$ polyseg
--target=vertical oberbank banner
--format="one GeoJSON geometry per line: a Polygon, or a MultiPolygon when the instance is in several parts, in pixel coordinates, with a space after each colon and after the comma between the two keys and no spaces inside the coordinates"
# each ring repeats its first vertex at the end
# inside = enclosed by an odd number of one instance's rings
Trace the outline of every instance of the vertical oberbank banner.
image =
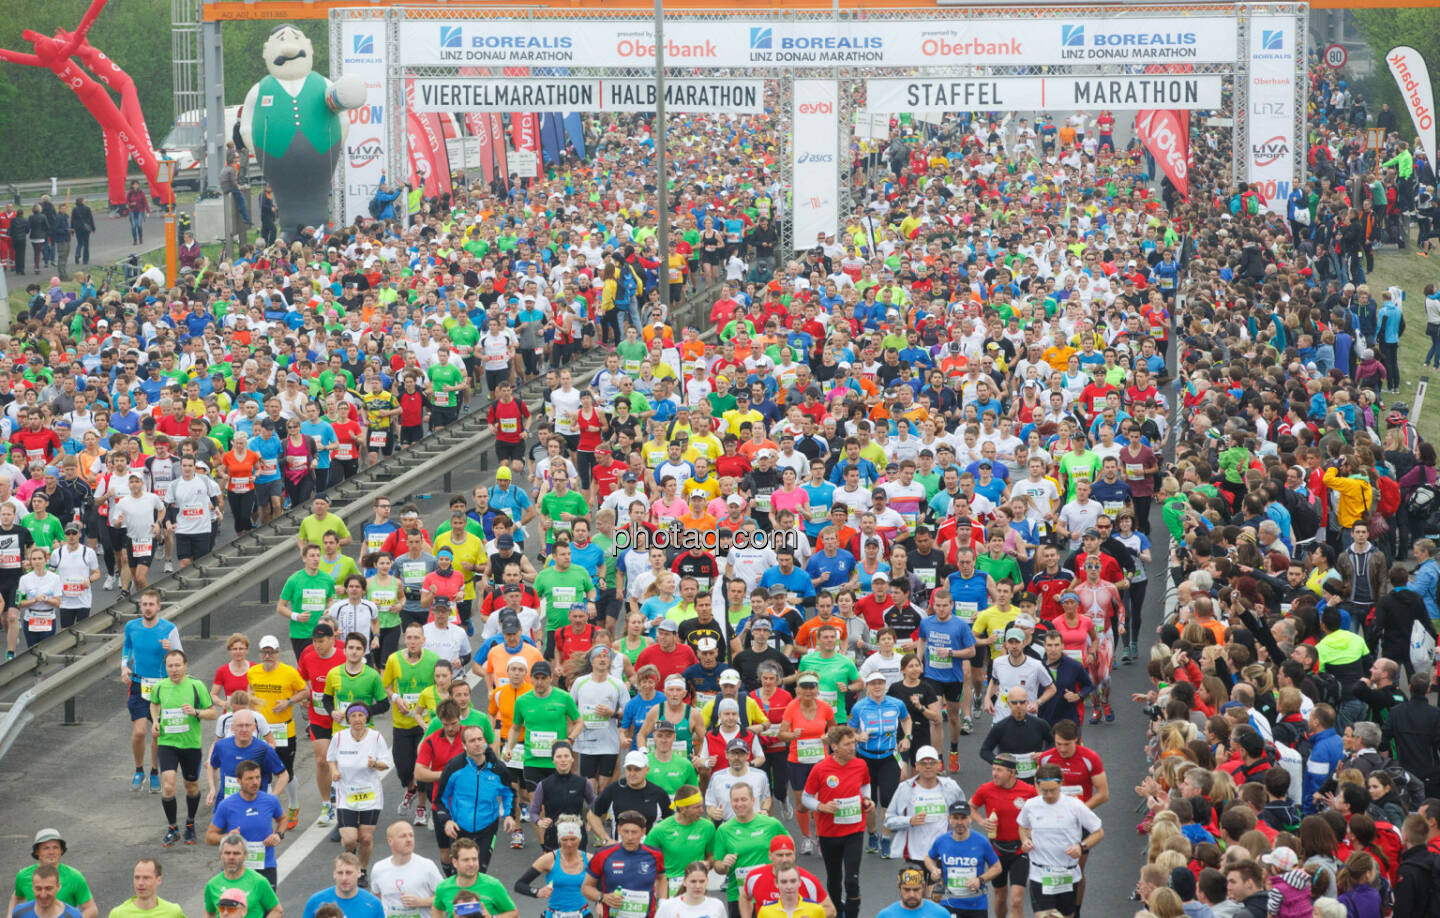
{"type": "Polygon", "coordinates": [[[1250,21],[1250,98],[1247,181],[1257,186],[1272,211],[1284,214],[1287,200],[1296,177],[1294,168],[1296,72],[1296,20],[1293,16],[1251,16],[1250,21]]]}
{"type": "Polygon", "coordinates": [[[374,196],[385,170],[386,146],[385,106],[386,100],[386,20],[377,18],[372,20],[344,20],[341,25],[341,72],[358,76],[365,82],[367,95],[365,104],[342,113],[350,122],[341,164],[341,177],[343,189],[343,213],[348,221],[368,215],[370,201],[374,196]]]}
{"type": "Polygon", "coordinates": [[[840,217],[838,194],[840,148],[838,125],[839,110],[838,85],[834,80],[796,79],[793,84],[794,124],[792,148],[793,180],[792,193],[793,237],[796,250],[814,248],[817,233],[836,234],[840,217]]]}

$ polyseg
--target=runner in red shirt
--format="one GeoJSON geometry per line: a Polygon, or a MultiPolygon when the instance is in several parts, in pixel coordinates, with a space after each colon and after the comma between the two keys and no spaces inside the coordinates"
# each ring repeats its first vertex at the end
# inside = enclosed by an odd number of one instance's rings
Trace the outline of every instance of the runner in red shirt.
{"type": "MultiPolygon", "coordinates": [[[[994,758],[991,766],[992,780],[978,787],[969,799],[972,808],[986,810],[986,819],[973,821],[990,838],[1002,865],[1001,873],[994,883],[998,894],[1008,896],[1008,913],[1019,918],[1023,913],[1025,894],[1029,873],[1028,857],[1020,853],[1020,839],[1017,820],[1021,807],[1026,800],[1038,796],[1033,784],[1018,780],[1014,757],[1002,753],[994,758]]],[[[1003,915],[1003,902],[997,902],[997,915],[1003,915]]]]}
{"type": "Polygon", "coordinates": [[[495,435],[495,446],[498,459],[502,462],[509,462],[515,471],[523,471],[523,449],[526,430],[530,417],[530,410],[524,402],[513,398],[513,385],[507,380],[497,384],[496,399],[488,409],[487,420],[495,435]]]}
{"type": "Polygon", "coordinates": [[[755,915],[759,908],[779,902],[779,895],[774,876],[776,869],[796,867],[800,880],[799,896],[801,900],[823,905],[829,898],[825,887],[814,874],[796,864],[796,851],[794,839],[787,835],[774,837],[770,844],[771,863],[756,867],[748,873],[740,893],[741,901],[750,901],[749,914],[755,915]]]}
{"type": "MultiPolygon", "coordinates": [[[[462,730],[457,703],[448,699],[437,704],[436,712],[442,723],[441,729],[424,737],[418,749],[415,774],[418,781],[428,785],[428,793],[432,800],[438,786],[439,779],[450,761],[464,752],[462,730]]],[[[439,845],[442,864],[448,868],[450,864],[450,839],[444,831],[436,831],[436,838],[439,845]]]]}
{"type": "MultiPolygon", "coordinates": [[[[322,621],[315,626],[311,641],[298,658],[298,672],[310,687],[310,699],[307,709],[311,744],[318,763],[325,761],[334,723],[329,713],[316,707],[316,702],[323,699],[326,679],[331,670],[344,664],[346,655],[335,646],[334,628],[327,622],[322,621]]],[[[329,768],[316,768],[316,782],[322,804],[322,814],[334,820],[334,805],[329,803],[331,787],[329,768]]]]}
{"type": "Polygon", "coordinates": [[[658,624],[656,643],[644,649],[636,659],[635,666],[637,670],[651,664],[656,667],[662,684],[667,676],[674,674],[682,675],[686,668],[699,662],[698,658],[689,645],[678,641],[678,623],[670,619],[665,619],[658,624]]]}
{"type": "Polygon", "coordinates": [[[860,914],[860,863],[865,848],[866,822],[875,805],[871,795],[869,767],[856,755],[857,732],[847,725],[830,728],[827,738],[831,753],[812,768],[805,784],[802,800],[806,807],[815,812],[821,853],[826,869],[826,886],[838,914],[853,916],[860,914]]]}
{"type": "Polygon", "coordinates": [[[1056,746],[1039,754],[1037,764],[1055,764],[1062,769],[1062,791],[1067,795],[1076,796],[1093,810],[1107,802],[1109,798],[1108,780],[1100,755],[1090,748],[1079,744],[1079,727],[1071,720],[1062,720],[1052,728],[1052,736],[1056,746]]]}

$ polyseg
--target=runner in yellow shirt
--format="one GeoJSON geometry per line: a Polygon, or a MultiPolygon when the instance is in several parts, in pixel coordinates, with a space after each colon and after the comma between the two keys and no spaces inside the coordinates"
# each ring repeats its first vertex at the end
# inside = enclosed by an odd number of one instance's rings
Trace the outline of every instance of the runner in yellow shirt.
{"type": "Polygon", "coordinates": [[[263,635],[259,642],[260,662],[251,666],[247,674],[250,694],[256,711],[262,715],[271,727],[274,746],[289,775],[289,785],[297,787],[293,794],[287,785],[287,831],[298,824],[298,784],[295,780],[294,763],[296,748],[296,734],[293,714],[295,706],[309,698],[309,686],[295,668],[279,660],[280,642],[274,635],[263,635]]]}

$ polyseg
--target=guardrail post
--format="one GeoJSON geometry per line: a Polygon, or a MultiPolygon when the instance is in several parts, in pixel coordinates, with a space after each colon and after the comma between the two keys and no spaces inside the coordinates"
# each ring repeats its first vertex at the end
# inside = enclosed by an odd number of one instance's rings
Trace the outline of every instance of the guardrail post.
{"type": "Polygon", "coordinates": [[[264,578],[260,584],[260,603],[265,604],[270,602],[270,591],[269,578],[264,578]]]}
{"type": "Polygon", "coordinates": [[[442,490],[447,493],[452,491],[452,471],[447,471],[443,474],[442,483],[442,490]]]}
{"type": "Polygon", "coordinates": [[[207,614],[201,618],[201,638],[208,640],[211,636],[211,616],[207,614]]]}
{"type": "Polygon", "coordinates": [[[68,726],[75,726],[80,724],[76,716],[76,707],[74,698],[72,697],[64,702],[63,709],[63,714],[64,718],[63,725],[68,726]]]}

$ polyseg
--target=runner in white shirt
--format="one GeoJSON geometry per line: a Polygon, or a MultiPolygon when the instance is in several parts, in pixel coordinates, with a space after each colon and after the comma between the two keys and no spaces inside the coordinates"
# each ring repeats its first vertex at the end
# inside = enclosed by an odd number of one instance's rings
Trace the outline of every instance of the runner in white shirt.
{"type": "Polygon", "coordinates": [[[698,864],[686,869],[681,893],[660,900],[654,918],[727,918],[728,914],[726,903],[706,895],[710,871],[703,865],[698,864]]]}
{"type": "Polygon", "coordinates": [[[381,900],[387,918],[428,918],[435,891],[444,878],[438,866],[428,858],[414,854],[415,837],[413,828],[404,820],[391,823],[386,832],[386,840],[392,856],[376,863],[370,871],[370,888],[381,900]]]}
{"type": "MultiPolygon", "coordinates": [[[[145,489],[144,474],[133,470],[128,477],[128,495],[115,502],[110,514],[111,527],[125,529],[126,539],[122,547],[136,590],[148,587],[148,571],[153,559],[155,541],[160,537],[166,510],[164,502],[159,495],[145,489]]],[[[122,591],[127,578],[121,573],[122,591]]]]}
{"type": "Polygon", "coordinates": [[[1008,694],[1012,689],[1024,688],[1031,696],[1030,714],[1033,716],[1055,691],[1053,680],[1047,667],[1024,650],[1025,632],[1017,626],[1006,629],[1004,643],[1006,654],[995,658],[992,662],[990,682],[986,688],[984,710],[996,718],[1009,715],[1008,694]]]}
{"type": "Polygon", "coordinates": [[[778,559],[773,550],[767,546],[762,548],[748,547],[732,547],[726,561],[726,577],[733,579],[738,577],[745,582],[747,593],[756,588],[765,571],[778,566],[778,559]]]}
{"type": "Polygon", "coordinates": [[[1077,906],[1077,887],[1082,878],[1080,861],[1104,836],[1101,820],[1093,811],[1076,797],[1065,795],[1062,791],[1063,773],[1057,764],[1044,764],[1037,770],[1034,783],[1040,795],[1025,802],[1017,819],[1021,841],[1021,852],[1029,855],[1029,886],[1032,905],[1036,913],[1053,909],[1066,918],[1075,914],[1077,906]]]}
{"type": "Polygon", "coordinates": [[[95,550],[81,542],[84,525],[72,521],[64,527],[65,540],[50,553],[49,566],[60,578],[62,587],[60,610],[61,628],[67,628],[88,616],[93,602],[92,583],[100,578],[99,562],[95,550]]]}
{"type": "Polygon", "coordinates": [[[353,702],[346,707],[344,719],[350,726],[342,729],[337,723],[326,756],[335,793],[342,843],[348,848],[354,848],[364,868],[369,862],[378,815],[384,812],[383,776],[394,764],[392,754],[382,734],[367,725],[370,709],[362,702],[353,702]]]}
{"type": "Polygon", "coordinates": [[[176,559],[182,569],[210,551],[213,546],[213,535],[223,514],[220,502],[221,493],[218,485],[210,477],[197,475],[195,459],[186,456],[180,463],[181,477],[172,482],[165,503],[175,508],[175,516],[170,524],[174,529],[176,559]]]}

